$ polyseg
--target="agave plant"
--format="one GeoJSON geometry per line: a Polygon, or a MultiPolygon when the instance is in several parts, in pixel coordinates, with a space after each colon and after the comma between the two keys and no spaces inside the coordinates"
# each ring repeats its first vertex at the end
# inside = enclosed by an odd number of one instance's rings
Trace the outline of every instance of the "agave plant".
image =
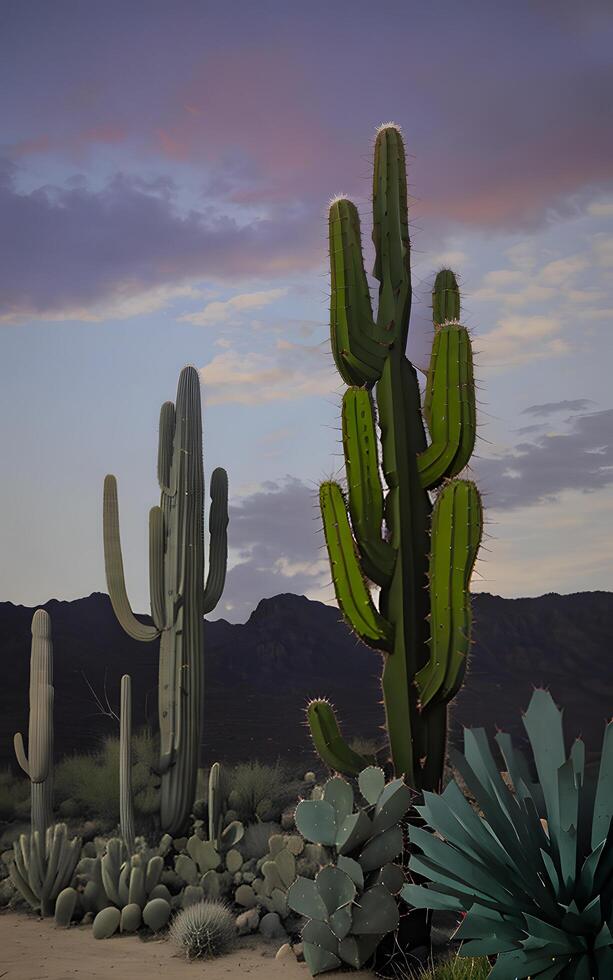
{"type": "Polygon", "coordinates": [[[464,940],[462,955],[498,955],[490,980],[517,980],[528,977],[543,980],[604,980],[613,976],[613,720],[606,725],[598,774],[595,778],[585,770],[585,743],[578,737],[567,754],[562,725],[562,714],[547,691],[536,689],[523,719],[535,762],[537,781],[533,783],[526,759],[513,745],[507,732],[495,735],[508,771],[508,781],[502,778],[483,729],[464,729],[464,755],[452,749],[451,758],[484,816],[477,815],[453,780],[440,796],[424,792],[424,806],[416,807],[439,837],[422,828],[410,827],[410,839],[424,853],[412,856],[408,868],[430,879],[427,885],[406,884],[400,894],[415,907],[463,911],[467,913],[454,937],[464,940]]]}

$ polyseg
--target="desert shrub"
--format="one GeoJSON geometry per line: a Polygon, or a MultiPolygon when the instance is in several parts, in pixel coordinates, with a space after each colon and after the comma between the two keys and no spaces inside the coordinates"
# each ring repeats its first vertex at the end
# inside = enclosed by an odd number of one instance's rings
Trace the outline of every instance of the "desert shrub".
{"type": "Polygon", "coordinates": [[[469,958],[461,958],[456,955],[442,963],[430,967],[426,970],[417,972],[409,969],[404,980],[487,980],[491,972],[491,967],[487,957],[469,958]]]}
{"type": "MultiPolygon", "coordinates": [[[[74,803],[83,816],[95,816],[104,820],[117,821],[119,817],[119,739],[110,735],[103,742],[98,751],[85,754],[75,754],[65,757],[55,768],[54,786],[56,805],[61,808],[66,801],[70,801],[71,809],[74,803]]],[[[146,728],[135,735],[132,742],[133,763],[132,770],[135,815],[137,819],[148,817],[157,811],[159,806],[159,778],[151,771],[157,762],[156,741],[146,728]]]]}
{"type": "Polygon", "coordinates": [[[235,941],[236,929],[234,916],[228,905],[218,900],[206,900],[189,906],[178,913],[171,922],[169,933],[170,939],[185,955],[188,959],[216,957],[228,951],[235,941]]]}
{"type": "Polygon", "coordinates": [[[241,852],[246,860],[263,857],[268,852],[269,840],[270,836],[274,834],[280,834],[282,830],[280,825],[274,822],[260,822],[253,824],[249,824],[246,828],[242,839],[239,844],[239,848],[241,852]]]}
{"type": "Polygon", "coordinates": [[[10,768],[0,769],[0,822],[9,822],[17,818],[29,818],[30,804],[30,785],[29,780],[15,776],[10,768]]]}
{"type": "Polygon", "coordinates": [[[264,764],[257,761],[236,765],[229,776],[229,804],[232,810],[236,811],[240,820],[244,823],[255,823],[262,813],[261,804],[271,803],[280,812],[285,804],[288,792],[288,782],[286,770],[278,761],[275,765],[264,764]]]}

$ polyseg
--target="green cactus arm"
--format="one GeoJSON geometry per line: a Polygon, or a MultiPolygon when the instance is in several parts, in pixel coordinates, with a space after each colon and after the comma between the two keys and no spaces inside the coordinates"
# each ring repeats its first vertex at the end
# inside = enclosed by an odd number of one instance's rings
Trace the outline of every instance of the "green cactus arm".
{"type": "Polygon", "coordinates": [[[160,506],[155,506],[150,509],[149,516],[149,567],[151,612],[153,621],[156,628],[161,632],[167,625],[164,579],[164,562],[165,540],[163,511],[160,506]]]}
{"type": "Polygon", "coordinates": [[[403,351],[406,345],[411,301],[410,248],[408,222],[406,168],[404,145],[399,127],[389,122],[378,129],[375,144],[373,179],[373,228],[372,237],[376,253],[373,275],[380,283],[377,323],[403,351]]]}
{"type": "Polygon", "coordinates": [[[439,494],[434,508],[432,522],[432,549],[430,565],[431,632],[429,661],[416,675],[422,708],[435,699],[451,700],[459,690],[465,670],[470,644],[471,614],[469,584],[477,555],[482,531],[482,511],[480,497],[475,485],[471,481],[455,480],[446,485],[439,494]]]}
{"type": "Polygon", "coordinates": [[[456,277],[452,270],[444,269],[437,273],[432,292],[432,303],[433,321],[435,328],[449,322],[460,322],[460,295],[456,277]]]}
{"type": "Polygon", "coordinates": [[[205,616],[215,608],[222,594],[225,583],[227,566],[228,526],[228,477],[224,468],[216,468],[211,475],[210,486],[211,503],[209,513],[209,532],[210,536],[209,559],[209,566],[203,600],[205,616]]]}
{"type": "Polygon", "coordinates": [[[169,400],[162,405],[160,412],[158,452],[158,482],[163,493],[172,497],[176,492],[176,480],[172,478],[177,476],[172,471],[173,446],[176,422],[175,404],[169,400]]]}
{"type": "Polygon", "coordinates": [[[431,444],[418,458],[418,466],[422,485],[426,489],[434,489],[446,479],[452,478],[466,466],[473,451],[476,431],[475,395],[470,338],[466,329],[458,324],[448,324],[438,328],[434,339],[426,392],[424,412],[431,432],[431,444]]]}
{"type": "Polygon", "coordinates": [[[392,645],[392,628],[375,607],[360,566],[355,543],[348,520],[345,502],[340,486],[331,480],[320,485],[320,505],[326,542],[337,601],[347,621],[365,643],[379,650],[390,650],[392,645]]]}
{"type": "Polygon", "coordinates": [[[329,241],[331,280],[331,346],[337,369],[347,384],[358,385],[374,383],[380,375],[389,340],[377,327],[373,318],[369,289],[363,264],[359,216],[355,205],[346,198],[337,198],[331,203],[329,211],[329,241]]]}
{"type": "Polygon", "coordinates": [[[116,617],[127,634],[137,640],[147,642],[157,639],[160,631],[154,626],[145,625],[137,620],[132,611],[127,594],[121,550],[116,478],[110,474],[105,477],[104,486],[103,524],[105,565],[107,584],[111,601],[116,617]]]}
{"type": "Polygon", "coordinates": [[[351,749],[343,739],[332,705],[325,699],[314,699],[307,706],[307,719],[315,749],[320,757],[333,771],[340,772],[350,775],[357,775],[373,762],[365,758],[351,749]]]}
{"type": "Polygon", "coordinates": [[[342,408],[342,427],[348,489],[348,500],[352,526],[359,549],[365,574],[379,586],[387,586],[391,580],[396,558],[395,549],[382,536],[384,501],[379,469],[373,407],[370,394],[365,388],[349,387],[345,393],[342,408]]]}
{"type": "Polygon", "coordinates": [[[25,748],[22,734],[18,732],[14,734],[13,740],[15,753],[18,764],[26,775],[30,778],[30,770],[25,748]]]}

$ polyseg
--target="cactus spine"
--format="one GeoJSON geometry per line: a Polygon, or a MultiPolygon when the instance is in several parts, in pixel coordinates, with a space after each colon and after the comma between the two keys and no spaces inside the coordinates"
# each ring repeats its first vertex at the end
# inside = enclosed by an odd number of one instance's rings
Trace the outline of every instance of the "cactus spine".
{"type": "Polygon", "coordinates": [[[215,608],[224,587],[227,557],[227,475],[224,469],[215,469],[211,476],[209,572],[204,586],[204,481],[202,455],[202,427],[199,376],[194,367],[185,367],[179,378],[176,403],[166,402],[161,408],[158,459],[158,478],[161,490],[161,505],[151,509],[149,517],[149,559],[152,626],[141,623],[132,613],[126,590],[120,541],[116,478],[108,474],[104,488],[104,541],[107,584],[116,616],[127,634],[144,643],[160,637],[158,704],[161,747],[161,823],[164,830],[176,836],[183,828],[194,801],[202,714],[203,640],[203,616],[215,608]]]}
{"type": "Polygon", "coordinates": [[[131,677],[126,674],[121,677],[120,734],[120,752],[119,756],[120,778],[120,824],[121,834],[128,854],[134,854],[135,830],[133,804],[131,771],[132,757],[131,746],[132,726],[131,677]]]}
{"type": "MultiPolygon", "coordinates": [[[[348,495],[332,480],[320,486],[320,507],[337,600],[345,618],[363,641],[384,655],[382,684],[391,757],[395,771],[417,789],[440,789],[444,765],[448,703],[461,685],[469,645],[470,611],[468,588],[481,536],[481,502],[474,483],[455,478],[469,460],[475,441],[475,400],[470,337],[459,321],[459,293],[454,273],[445,269],[437,275],[433,292],[434,339],[423,409],[416,371],[405,354],[411,302],[410,254],[404,145],[399,129],[392,123],[378,129],[375,146],[373,193],[373,240],[376,252],[373,274],[379,281],[379,305],[375,320],[362,259],[359,215],[354,204],[344,197],[333,199],[329,212],[331,280],[331,346],[337,369],[348,386],[342,401],[342,426],[348,495]],[[369,582],[380,587],[378,605],[372,599],[369,582]],[[376,420],[380,429],[381,453],[377,443],[376,420]],[[438,490],[433,508],[430,494],[438,490]],[[428,444],[424,418],[431,436],[428,444]]],[[[335,770],[356,775],[369,762],[355,754],[343,741],[330,703],[316,699],[306,709],[313,739],[320,756],[335,770]]]]}
{"type": "Polygon", "coordinates": [[[54,699],[53,676],[53,653],[51,619],[46,611],[39,609],[34,614],[31,626],[32,639],[31,644],[29,702],[30,706],[28,744],[28,756],[25,750],[22,733],[14,734],[14,747],[18,763],[31,781],[31,831],[38,831],[41,840],[45,840],[46,832],[52,822],[53,780],[53,709],[54,699]]]}

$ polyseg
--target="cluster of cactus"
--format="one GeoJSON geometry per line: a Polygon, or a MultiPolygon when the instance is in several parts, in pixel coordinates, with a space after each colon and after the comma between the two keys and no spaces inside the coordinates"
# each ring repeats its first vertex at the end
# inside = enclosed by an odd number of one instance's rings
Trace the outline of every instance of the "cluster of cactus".
{"type": "Polygon", "coordinates": [[[243,864],[243,856],[236,847],[243,837],[244,827],[240,820],[234,819],[232,811],[225,811],[221,764],[217,762],[211,766],[208,782],[208,804],[207,808],[208,838],[204,828],[204,821],[199,819],[194,822],[195,832],[187,841],[184,853],[178,854],[175,860],[175,872],[186,884],[184,895],[184,905],[208,898],[217,899],[230,892],[234,876],[239,872],[243,864]]]}
{"type": "Polygon", "coordinates": [[[35,829],[28,835],[23,833],[13,845],[14,860],[10,868],[10,877],[14,886],[33,909],[39,910],[42,917],[53,915],[58,896],[70,885],[81,853],[81,839],[77,837],[69,840],[66,825],[60,823],[49,827],[44,835],[35,829]]]}
{"type": "Polygon", "coordinates": [[[247,908],[257,906],[270,912],[276,912],[281,919],[285,919],[292,913],[287,902],[287,892],[298,874],[313,878],[324,860],[324,850],[318,843],[306,843],[303,837],[298,834],[271,834],[268,843],[268,852],[255,862],[255,874],[247,872],[248,877],[247,881],[240,883],[235,893],[235,901],[240,905],[247,908]]]}
{"type": "Polygon", "coordinates": [[[386,784],[384,772],[377,767],[368,767],[359,774],[358,785],[367,805],[354,811],[354,792],[349,782],[338,776],[326,781],[321,799],[301,801],[296,810],[296,825],[306,840],[331,848],[332,861],[318,872],[314,880],[298,876],[289,889],[286,902],[291,910],[309,919],[302,931],[305,959],[313,975],[337,968],[344,962],[358,969],[370,959],[384,936],[396,929],[399,921],[398,905],[394,896],[400,891],[405,879],[403,869],[393,861],[403,852],[403,834],[401,823],[412,802],[411,790],[400,778],[386,784]]]}
{"type": "MultiPolygon", "coordinates": [[[[438,789],[442,781],[447,733],[447,705],[462,684],[470,642],[470,602],[468,588],[481,536],[481,502],[473,482],[456,478],[469,461],[475,440],[475,398],[470,337],[459,321],[460,303],[456,277],[447,269],[437,275],[433,293],[434,339],[423,407],[416,370],[405,354],[411,302],[410,258],[405,153],[400,130],[392,123],[379,128],[376,136],[373,187],[373,241],[377,252],[373,274],[379,281],[379,305],[375,320],[363,262],[359,218],[355,205],[345,197],[334,198],[329,209],[331,284],[331,346],[337,369],[348,387],[343,398],[342,424],[348,495],[337,482],[327,481],[320,486],[320,505],[336,597],[345,619],[364,642],[384,655],[382,684],[390,751],[395,773],[417,789],[438,789]],[[379,587],[378,608],[372,598],[369,581],[379,587]],[[377,417],[381,433],[380,459],[376,431],[377,417]],[[429,493],[439,491],[433,508],[429,493]],[[424,418],[432,438],[427,443],[424,418]],[[384,495],[381,470],[388,488],[384,495]],[[376,412],[371,392],[376,389],[376,412]]],[[[370,761],[351,749],[342,737],[331,705],[324,699],[310,703],[306,712],[316,750],[332,771],[355,775],[370,761]]]]}
{"type": "Polygon", "coordinates": [[[113,608],[120,624],[132,638],[146,642],[160,638],[158,706],[159,712],[161,793],[160,816],[162,829],[174,835],[184,831],[195,797],[202,716],[204,640],[203,616],[215,608],[224,587],[227,558],[227,475],[224,469],[214,469],[210,482],[211,504],[209,516],[210,543],[208,576],[204,585],[204,487],[200,385],[197,369],[188,366],[180,373],[176,403],[166,402],[161,408],[158,457],[158,478],[161,490],[161,503],[149,511],[149,556],[151,613],[154,625],[144,624],[133,615],[127,595],[121,550],[116,478],[108,474],[104,486],[104,547],[107,584],[113,608]]]}
{"type": "Polygon", "coordinates": [[[54,695],[53,680],[53,653],[51,619],[45,610],[39,609],[34,613],[31,625],[32,638],[31,643],[29,699],[30,710],[27,756],[21,732],[14,735],[14,745],[17,761],[31,782],[31,831],[39,834],[40,840],[44,841],[47,830],[53,819],[53,743],[54,739],[53,716],[54,695]]]}
{"type": "Polygon", "coordinates": [[[75,891],[75,901],[82,909],[95,915],[93,929],[95,938],[107,938],[119,929],[123,932],[132,932],[137,930],[143,922],[154,929],[160,928],[167,922],[171,912],[171,894],[161,880],[164,869],[164,859],[173,841],[165,834],[156,850],[144,847],[131,853],[127,851],[123,838],[112,838],[107,841],[103,853],[95,856],[83,856],[76,869],[79,876],[86,881],[85,889],[79,897],[75,891]]]}
{"type": "Polygon", "coordinates": [[[424,793],[424,805],[417,808],[433,831],[410,827],[410,839],[423,852],[410,858],[409,869],[431,880],[427,885],[406,884],[401,894],[416,907],[466,912],[455,938],[464,940],[461,955],[498,955],[491,980],[515,980],[521,978],[573,980],[608,980],[613,974],[613,721],[606,726],[597,778],[586,769],[584,742],[576,738],[569,753],[565,745],[561,713],[546,690],[536,689],[523,719],[536,766],[537,782],[532,779],[528,763],[506,733],[499,732],[495,738],[508,771],[508,782],[501,776],[484,729],[464,729],[464,754],[452,751],[452,761],[484,816],[476,813],[453,780],[441,795],[424,793]]]}

